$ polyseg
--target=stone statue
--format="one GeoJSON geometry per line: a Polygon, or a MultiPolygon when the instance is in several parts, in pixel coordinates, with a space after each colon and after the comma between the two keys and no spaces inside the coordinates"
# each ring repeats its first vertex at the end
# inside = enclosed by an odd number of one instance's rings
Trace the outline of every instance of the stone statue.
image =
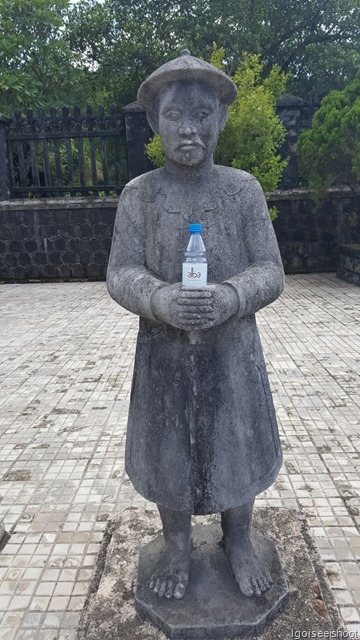
{"type": "Polygon", "coordinates": [[[126,470],[137,491],[147,499],[157,503],[163,525],[164,545],[158,564],[154,567],[150,588],[161,597],[182,599],[188,583],[191,545],[191,515],[221,513],[224,549],[241,592],[247,596],[258,596],[270,588],[272,578],[255,553],[250,534],[254,497],[271,485],[281,467],[281,452],[275,415],[254,313],[274,301],[283,289],[283,269],[275,236],[262,190],[255,178],[243,171],[214,165],[213,156],[219,133],[225,126],[228,106],[236,97],[236,86],[224,73],[184,50],[178,58],[162,66],[145,80],[138,91],[138,102],[145,107],[152,130],[160,133],[165,155],[165,167],[145,174],[131,181],[121,195],[116,219],[107,280],[110,294],[116,302],[140,317],[126,444],[126,470]],[[207,251],[209,286],[197,289],[183,289],[181,284],[182,260],[189,236],[189,222],[203,224],[203,239],[207,251]]]}

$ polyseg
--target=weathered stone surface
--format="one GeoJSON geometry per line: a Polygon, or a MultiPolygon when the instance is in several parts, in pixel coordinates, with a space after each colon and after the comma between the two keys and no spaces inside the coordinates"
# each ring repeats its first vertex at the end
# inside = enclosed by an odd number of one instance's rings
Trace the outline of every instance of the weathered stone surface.
{"type": "Polygon", "coordinates": [[[354,285],[360,286],[360,244],[355,245],[340,245],[339,249],[340,253],[339,260],[339,268],[336,276],[354,285]]]}
{"type": "MultiPolygon", "coordinates": [[[[128,419],[125,463],[127,473],[136,489],[145,498],[175,511],[200,514],[221,512],[249,501],[272,484],[281,465],[280,445],[275,415],[254,314],[279,296],[283,288],[283,273],[281,259],[261,188],[253,177],[244,172],[211,164],[208,171],[194,184],[176,178],[165,168],[139,176],[126,187],[119,202],[107,278],[109,293],[118,304],[141,317],[135,358],[133,382],[128,419]],[[208,278],[212,285],[196,294],[208,296],[209,307],[181,287],[183,253],[189,238],[189,222],[201,221],[208,258],[208,278]],[[190,342],[194,331],[198,331],[196,350],[190,342]],[[247,211],[251,211],[253,227],[246,222],[247,211]],[[183,313],[184,305],[192,313],[191,317],[183,313]]],[[[176,103],[181,100],[180,85],[176,103]]],[[[215,99],[204,92],[204,99],[215,99]]]]}
{"type": "MultiPolygon", "coordinates": [[[[140,86],[137,97],[154,132],[159,133],[165,158],[164,167],[140,176],[129,182],[119,200],[107,273],[108,291],[115,302],[140,317],[126,438],[125,469],[134,486],[142,496],[158,505],[166,544],[153,569],[147,565],[148,581],[154,594],[182,600],[189,582],[191,535],[191,516],[221,513],[225,552],[241,592],[248,597],[266,592],[271,584],[270,576],[256,554],[249,538],[254,497],[272,484],[281,466],[282,458],[276,418],[254,313],[276,300],[284,288],[284,273],[280,253],[262,189],[254,176],[237,169],[214,165],[213,157],[219,134],[225,127],[229,105],[237,97],[236,85],[221,70],[191,55],[185,48],[178,57],[155,70],[140,86]],[[189,223],[203,233],[207,254],[208,280],[189,288],[182,277],[184,249],[188,244],[189,223]]],[[[198,618],[195,594],[191,628],[180,622],[180,631],[159,622],[165,617],[155,615],[155,607],[136,601],[174,638],[208,630],[198,618]]],[[[203,579],[200,591],[208,588],[208,579],[203,579]]],[[[196,249],[187,248],[195,263],[196,249]]],[[[272,603],[266,610],[272,612],[279,605],[272,603]]],[[[254,616],[253,627],[260,625],[259,617],[254,616]]],[[[228,591],[224,583],[219,591],[228,591]]]]}
{"type": "MultiPolygon", "coordinates": [[[[236,85],[222,71],[193,56],[185,48],[180,56],[157,69],[139,86],[138,102],[147,108],[147,117],[154,132],[160,134],[166,166],[136,178],[127,185],[120,196],[107,275],[108,294],[120,305],[140,317],[127,431],[125,466],[129,477],[141,496],[173,512],[202,515],[221,512],[249,503],[275,480],[281,464],[281,454],[276,419],[255,320],[255,312],[274,301],[283,291],[284,275],[280,254],[262,190],[255,178],[246,172],[213,164],[213,155],[220,132],[224,129],[228,113],[227,107],[236,97],[236,85]],[[182,286],[182,259],[189,240],[190,222],[201,225],[208,258],[208,286],[190,289],[182,286]]],[[[187,582],[189,550],[189,518],[162,514],[162,519],[175,517],[174,531],[176,535],[186,527],[186,551],[178,562],[181,579],[177,586],[182,590],[187,582]]],[[[252,560],[243,590],[267,590],[266,577],[252,560]]],[[[223,525],[228,557],[233,557],[235,544],[230,533],[230,515],[225,515],[223,525]]],[[[162,588],[174,589],[171,582],[162,588]]],[[[163,574],[155,580],[164,581],[163,574]]]]}
{"type": "Polygon", "coordinates": [[[5,534],[5,527],[4,522],[0,517],[0,544],[5,534]]]}
{"type": "Polygon", "coordinates": [[[316,209],[308,189],[297,189],[285,192],[280,191],[271,193],[268,198],[269,205],[278,207],[279,213],[278,217],[274,222],[274,228],[280,249],[284,267],[286,273],[300,273],[330,271],[337,271],[339,256],[339,243],[360,243],[360,216],[355,212],[359,210],[360,197],[347,189],[331,190],[328,199],[316,209]]]}
{"type": "Polygon", "coordinates": [[[91,280],[104,280],[106,272],[117,199],[108,197],[100,198],[68,198],[12,201],[0,203],[0,252],[2,259],[0,266],[0,281],[39,279],[49,280],[85,278],[91,280]]]}
{"type": "MultiPolygon", "coordinates": [[[[165,634],[136,614],[134,592],[139,549],[159,534],[162,525],[156,513],[146,513],[142,510],[128,509],[115,520],[109,520],[90,589],[78,629],[78,640],[164,640],[165,634]]],[[[280,556],[288,582],[290,595],[288,606],[268,627],[260,636],[261,640],[284,640],[291,637],[291,630],[305,630],[322,631],[343,629],[325,572],[309,532],[304,516],[294,510],[269,508],[254,511],[254,527],[274,540],[280,556]]],[[[222,536],[218,516],[207,516],[195,520],[207,524],[218,523],[219,542],[222,536]]],[[[186,595],[183,600],[175,604],[180,608],[184,608],[188,600],[186,595]]],[[[208,635],[198,640],[208,640],[208,635]]]]}
{"type": "Polygon", "coordinates": [[[136,610],[173,640],[190,640],[204,637],[208,640],[242,637],[262,632],[265,628],[288,603],[289,592],[286,580],[274,542],[257,531],[253,532],[254,546],[263,565],[274,578],[273,586],[260,597],[245,597],[240,591],[232,573],[222,546],[219,542],[219,525],[199,525],[194,526],[193,535],[192,564],[188,589],[183,603],[165,598],[160,598],[148,588],[154,567],[159,558],[164,543],[161,535],[140,550],[139,563],[135,595],[136,610]]]}
{"type": "Polygon", "coordinates": [[[287,189],[297,187],[299,183],[298,166],[296,150],[296,145],[301,129],[302,121],[307,110],[308,105],[303,99],[289,94],[285,94],[277,100],[277,111],[280,119],[286,130],[286,136],[280,152],[282,157],[288,159],[288,163],[283,172],[281,180],[281,189],[287,189]]]}

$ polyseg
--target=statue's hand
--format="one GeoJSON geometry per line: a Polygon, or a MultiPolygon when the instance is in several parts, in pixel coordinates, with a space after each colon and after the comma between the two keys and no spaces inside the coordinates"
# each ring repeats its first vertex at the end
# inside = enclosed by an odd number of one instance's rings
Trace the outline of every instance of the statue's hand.
{"type": "Polygon", "coordinates": [[[192,325],[192,328],[207,329],[223,323],[238,311],[239,302],[237,293],[230,285],[216,284],[212,284],[201,289],[191,290],[183,290],[183,299],[178,304],[184,309],[180,312],[180,316],[190,322],[195,321],[199,314],[199,309],[193,308],[190,304],[188,296],[196,296],[201,292],[210,294],[210,298],[206,298],[207,303],[206,310],[201,315],[201,319],[198,324],[192,325]]]}
{"type": "Polygon", "coordinates": [[[156,317],[173,326],[182,330],[189,331],[205,328],[213,314],[212,294],[207,287],[196,289],[183,289],[181,283],[164,286],[155,291],[151,300],[152,311],[156,317]]]}
{"type": "Polygon", "coordinates": [[[155,292],[152,298],[152,309],[155,316],[177,328],[188,331],[207,329],[224,322],[238,310],[238,298],[236,292],[231,286],[218,284],[199,288],[182,288],[181,283],[162,287],[155,292]]]}

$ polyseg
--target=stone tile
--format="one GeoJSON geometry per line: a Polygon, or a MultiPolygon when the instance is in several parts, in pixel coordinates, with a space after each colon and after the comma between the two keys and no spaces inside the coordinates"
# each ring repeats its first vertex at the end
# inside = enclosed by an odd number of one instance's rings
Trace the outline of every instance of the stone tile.
{"type": "Polygon", "coordinates": [[[29,612],[25,614],[22,622],[22,626],[25,628],[30,627],[28,628],[33,628],[35,629],[39,627],[43,618],[43,613],[39,612],[29,612]]]}
{"type": "MultiPolygon", "coordinates": [[[[34,630],[26,629],[21,629],[17,632],[16,636],[16,640],[34,640],[34,630]]],[[[38,631],[36,634],[37,637],[38,633],[38,631]]]]}
{"type": "Polygon", "coordinates": [[[59,578],[61,570],[59,569],[45,569],[43,573],[42,578],[43,581],[52,582],[56,582],[59,578]]]}
{"type": "Polygon", "coordinates": [[[77,629],[79,622],[81,614],[81,612],[65,612],[62,618],[62,622],[61,626],[62,630],[69,629],[77,629]]]}
{"type": "Polygon", "coordinates": [[[17,633],[17,629],[13,627],[11,628],[6,628],[4,627],[1,632],[2,632],[2,640],[15,640],[16,635],[17,633]]]}
{"type": "Polygon", "coordinates": [[[89,583],[85,582],[80,582],[76,584],[75,584],[73,588],[72,594],[75,596],[82,596],[87,594],[89,583]]]}
{"type": "Polygon", "coordinates": [[[352,595],[349,591],[345,590],[334,590],[334,594],[336,603],[339,605],[354,606],[354,601],[352,595]]]}
{"type": "Polygon", "coordinates": [[[67,568],[62,570],[58,579],[59,581],[64,582],[75,582],[78,574],[79,572],[75,569],[67,568]]]}
{"type": "Polygon", "coordinates": [[[68,608],[71,611],[81,611],[83,607],[85,600],[85,596],[72,596],[69,603],[68,608]]]}
{"type": "Polygon", "coordinates": [[[24,570],[23,576],[25,580],[35,581],[39,580],[40,576],[42,575],[43,571],[41,568],[29,568],[24,570]]]}
{"type": "Polygon", "coordinates": [[[50,596],[53,594],[55,587],[56,586],[54,582],[46,582],[44,581],[39,584],[36,591],[36,596],[50,596]]]}
{"type": "Polygon", "coordinates": [[[60,632],[56,631],[58,630],[50,629],[52,630],[43,630],[39,631],[38,635],[36,640],[58,640],[60,632]]]}
{"type": "Polygon", "coordinates": [[[69,600],[70,600],[69,596],[53,596],[51,599],[48,607],[50,611],[61,611],[61,612],[66,610],[69,604],[69,600]]]}
{"type": "Polygon", "coordinates": [[[355,607],[347,606],[341,606],[340,609],[341,614],[346,624],[347,623],[358,623],[360,622],[360,618],[359,613],[356,609],[355,607]]]}
{"type": "Polygon", "coordinates": [[[359,569],[359,574],[348,574],[346,578],[346,581],[348,585],[351,590],[360,589],[360,566],[359,569]]]}
{"type": "Polygon", "coordinates": [[[44,618],[42,624],[42,629],[60,629],[62,616],[51,612],[52,613],[47,613],[44,618]]]}
{"type": "Polygon", "coordinates": [[[23,611],[27,609],[29,605],[31,600],[31,596],[21,596],[15,595],[10,602],[8,606],[8,611],[23,611]]]}
{"type": "Polygon", "coordinates": [[[19,612],[9,611],[4,613],[1,621],[0,630],[7,627],[12,628],[17,628],[21,625],[24,625],[25,615],[19,612]]]}
{"type": "Polygon", "coordinates": [[[3,596],[0,595],[0,611],[7,611],[8,609],[8,607],[12,598],[12,596],[11,595],[7,595],[3,596]]]}
{"type": "Polygon", "coordinates": [[[46,611],[49,605],[50,599],[50,597],[46,596],[34,596],[31,602],[29,609],[32,610],[39,612],[40,611],[46,611]]]}
{"type": "Polygon", "coordinates": [[[74,583],[72,582],[60,582],[55,586],[54,596],[70,596],[72,592],[74,587],[74,583]]]}

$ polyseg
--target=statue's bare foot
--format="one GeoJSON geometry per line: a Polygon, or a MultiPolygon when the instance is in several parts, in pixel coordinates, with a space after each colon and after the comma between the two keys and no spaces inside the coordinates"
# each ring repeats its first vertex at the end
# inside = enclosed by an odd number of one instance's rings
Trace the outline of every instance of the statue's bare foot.
{"type": "Polygon", "coordinates": [[[184,540],[174,538],[166,542],[150,582],[150,588],[161,597],[183,599],[188,584],[190,561],[190,547],[189,542],[185,536],[184,540]]]}
{"type": "Polygon", "coordinates": [[[254,549],[251,541],[248,535],[239,537],[231,536],[224,536],[224,548],[230,565],[241,592],[246,596],[259,596],[270,588],[273,581],[270,575],[266,570],[254,549]]]}

